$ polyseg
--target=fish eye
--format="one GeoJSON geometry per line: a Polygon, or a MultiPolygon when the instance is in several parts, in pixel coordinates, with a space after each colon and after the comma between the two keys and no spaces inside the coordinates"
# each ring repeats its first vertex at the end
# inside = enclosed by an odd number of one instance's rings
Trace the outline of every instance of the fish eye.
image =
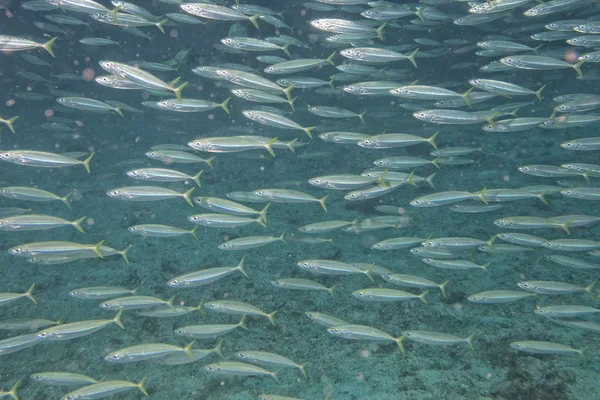
{"type": "Polygon", "coordinates": [[[434,242],[433,241],[429,241],[426,243],[430,246],[433,246],[434,244],[434,242]]]}

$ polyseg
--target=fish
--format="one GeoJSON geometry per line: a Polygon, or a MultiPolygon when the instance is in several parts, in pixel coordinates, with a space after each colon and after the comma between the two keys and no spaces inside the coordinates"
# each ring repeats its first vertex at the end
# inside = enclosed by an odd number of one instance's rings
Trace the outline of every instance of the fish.
{"type": "Polygon", "coordinates": [[[107,191],[106,194],[110,197],[121,200],[132,201],[152,201],[163,200],[172,198],[181,197],[193,208],[193,204],[191,199],[191,195],[195,188],[190,189],[184,193],[177,192],[173,190],[165,188],[150,186],[135,186],[131,187],[123,187],[107,191]]]}
{"type": "Polygon", "coordinates": [[[0,51],[5,52],[24,51],[38,48],[42,48],[48,52],[52,57],[55,57],[52,46],[57,39],[57,37],[52,38],[44,43],[40,43],[26,39],[13,36],[5,35],[0,35],[0,51]]]}

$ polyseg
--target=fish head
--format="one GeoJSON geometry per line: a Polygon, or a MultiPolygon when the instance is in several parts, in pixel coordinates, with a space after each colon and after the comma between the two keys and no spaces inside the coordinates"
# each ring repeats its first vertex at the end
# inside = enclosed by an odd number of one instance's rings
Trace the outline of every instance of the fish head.
{"type": "Polygon", "coordinates": [[[36,333],[36,338],[41,339],[46,339],[52,336],[52,333],[47,331],[43,331],[36,333]]]}
{"type": "Polygon", "coordinates": [[[67,103],[67,99],[63,97],[59,98],[56,99],[56,100],[58,103],[63,105],[67,103]]]}
{"type": "Polygon", "coordinates": [[[274,73],[276,72],[276,68],[272,66],[265,67],[263,71],[267,73],[274,73]]]}
{"type": "Polygon", "coordinates": [[[104,69],[109,72],[113,72],[116,68],[115,63],[110,61],[99,61],[99,65],[104,69]]]}
{"type": "Polygon", "coordinates": [[[520,288],[527,291],[534,291],[536,287],[532,284],[528,282],[518,282],[517,285],[520,288]]]}
{"type": "Polygon", "coordinates": [[[70,292],[67,294],[71,297],[79,297],[81,293],[77,290],[75,290],[70,292]]]}
{"type": "Polygon", "coordinates": [[[136,226],[132,226],[128,227],[128,230],[133,233],[137,233],[139,230],[140,229],[136,226]]]}
{"type": "Polygon", "coordinates": [[[579,147],[576,143],[570,142],[564,142],[559,146],[565,149],[572,150],[576,149],[579,147]]]}
{"type": "Polygon", "coordinates": [[[243,352],[238,352],[237,354],[236,352],[236,357],[239,359],[244,360],[248,360],[252,358],[247,354],[243,352]]]}
{"type": "Polygon", "coordinates": [[[235,48],[239,48],[239,42],[234,39],[235,38],[228,38],[230,37],[221,39],[221,43],[227,46],[235,48]]]}
{"type": "Polygon", "coordinates": [[[139,170],[132,170],[127,172],[126,171],[126,175],[132,178],[134,178],[139,179],[143,177],[143,173],[139,170]]]}
{"type": "Polygon", "coordinates": [[[592,28],[590,24],[583,24],[573,28],[574,31],[581,33],[588,33],[592,31],[592,28]]]}
{"type": "Polygon", "coordinates": [[[508,56],[510,57],[505,57],[500,59],[500,62],[505,65],[515,67],[519,67],[523,64],[522,61],[517,58],[508,56]]]}
{"type": "Polygon", "coordinates": [[[307,181],[312,185],[318,187],[325,187],[327,186],[327,182],[320,178],[312,178],[307,181]]]}
{"type": "Polygon", "coordinates": [[[427,201],[426,201],[419,199],[415,199],[409,202],[409,204],[413,206],[418,207],[427,205],[427,201]]]}
{"type": "Polygon", "coordinates": [[[473,302],[477,303],[478,302],[482,302],[486,300],[482,297],[478,295],[471,295],[467,297],[467,300],[473,302]]]}
{"type": "Polygon", "coordinates": [[[235,245],[226,242],[219,245],[218,248],[222,250],[230,250],[235,248],[235,245]]]}
{"type": "Polygon", "coordinates": [[[293,83],[288,79],[279,79],[275,81],[277,82],[276,83],[282,86],[288,87],[293,83]]]}
{"type": "Polygon", "coordinates": [[[221,368],[216,364],[211,364],[204,366],[204,369],[209,372],[217,372],[221,370],[221,368]]]}
{"type": "Polygon", "coordinates": [[[340,51],[340,54],[345,57],[354,60],[364,60],[365,58],[365,54],[355,49],[350,48],[348,49],[344,49],[340,51]]]}
{"type": "Polygon", "coordinates": [[[94,80],[98,83],[103,85],[108,86],[113,84],[114,80],[112,77],[106,76],[99,76],[94,78],[94,80]]]}
{"type": "Polygon", "coordinates": [[[172,279],[168,281],[167,284],[170,287],[178,287],[182,285],[184,283],[178,279],[172,279]]]}
{"type": "Polygon", "coordinates": [[[127,356],[124,354],[117,352],[113,352],[115,353],[108,354],[108,355],[104,357],[104,360],[108,362],[119,362],[124,360],[127,356]]]}
{"type": "MultiPolygon", "coordinates": [[[[352,201],[361,200],[364,196],[362,195],[358,192],[352,192],[347,194],[343,197],[347,200],[352,201]]],[[[350,227],[346,227],[342,228],[342,230],[347,231],[352,231],[353,226],[348,226],[350,227]]]]}
{"type": "Polygon", "coordinates": [[[386,163],[385,159],[378,159],[380,160],[376,160],[372,163],[375,165],[381,167],[387,166],[387,161],[386,163]]]}
{"type": "Polygon", "coordinates": [[[252,110],[245,110],[241,113],[246,117],[253,120],[257,117],[257,114],[252,110]]]}
{"type": "Polygon", "coordinates": [[[536,306],[536,309],[534,311],[535,314],[544,316],[547,315],[547,309],[544,307],[542,307],[536,306]]]}
{"type": "Polygon", "coordinates": [[[331,334],[335,336],[343,336],[346,334],[346,330],[340,327],[336,326],[326,329],[331,334]]]}
{"type": "Polygon", "coordinates": [[[320,19],[316,20],[313,20],[309,22],[311,26],[315,27],[315,28],[323,30],[327,28],[329,25],[326,20],[320,19]]]}
{"type": "Polygon", "coordinates": [[[367,294],[362,290],[357,290],[352,293],[353,296],[359,298],[363,298],[367,297],[367,294]]]}
{"type": "Polygon", "coordinates": [[[107,309],[112,309],[114,307],[113,303],[109,302],[105,302],[101,304],[100,303],[100,308],[107,309]]]}
{"type": "Polygon", "coordinates": [[[107,195],[113,198],[121,198],[125,195],[121,191],[117,189],[113,189],[106,192],[107,195]]]}
{"type": "Polygon", "coordinates": [[[424,247],[440,247],[440,243],[436,241],[432,240],[427,240],[425,241],[424,241],[420,244],[424,247]]]}
{"type": "Polygon", "coordinates": [[[512,227],[513,224],[508,220],[504,219],[498,219],[493,222],[496,226],[503,227],[512,227]]]}
{"type": "Polygon", "coordinates": [[[435,120],[435,116],[429,111],[420,111],[413,113],[413,116],[418,119],[420,120],[427,121],[431,121],[435,120]]]}
{"type": "Polygon", "coordinates": [[[534,17],[540,14],[545,9],[540,5],[539,5],[526,10],[523,14],[524,16],[529,17],[534,17]]]}
{"type": "Polygon", "coordinates": [[[9,249],[9,253],[16,256],[21,256],[26,254],[27,253],[27,249],[24,247],[16,246],[9,249]]]}

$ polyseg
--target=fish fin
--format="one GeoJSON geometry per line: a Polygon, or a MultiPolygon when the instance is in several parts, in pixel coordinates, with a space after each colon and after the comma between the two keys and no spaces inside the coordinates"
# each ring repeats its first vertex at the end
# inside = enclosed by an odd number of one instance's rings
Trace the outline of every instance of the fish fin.
{"type": "Polygon", "coordinates": [[[263,221],[261,217],[260,216],[254,221],[259,224],[265,228],[267,228],[267,224],[263,221]]]}
{"type": "Polygon", "coordinates": [[[272,138],[269,142],[264,145],[265,149],[274,157],[275,157],[275,153],[273,150],[272,146],[278,139],[278,137],[272,138]]]}
{"type": "Polygon", "coordinates": [[[16,392],[18,388],[22,381],[22,379],[19,379],[13,386],[9,391],[10,392],[6,393],[7,395],[11,396],[13,400],[19,400],[18,396],[16,392]]]}
{"type": "Polygon", "coordinates": [[[439,131],[437,131],[430,137],[426,140],[435,150],[438,150],[437,144],[435,143],[435,139],[439,133],[439,131]]]}
{"type": "Polygon", "coordinates": [[[496,253],[496,249],[494,243],[498,236],[499,235],[493,235],[487,242],[487,244],[490,248],[495,255],[496,253]]]}
{"type": "Polygon", "coordinates": [[[256,29],[259,29],[258,22],[257,24],[257,19],[263,14],[259,13],[247,18],[249,19],[248,20],[254,25],[256,29]]]}
{"type": "Polygon", "coordinates": [[[372,263],[370,267],[365,271],[364,272],[367,277],[372,281],[374,281],[372,274],[372,271],[375,266],[375,263],[372,263]]]}
{"type": "Polygon", "coordinates": [[[191,189],[182,194],[182,195],[188,204],[193,207],[193,204],[190,196],[195,189],[196,188],[191,188],[191,189]]]}
{"type": "Polygon", "coordinates": [[[302,128],[307,135],[312,139],[312,136],[311,131],[317,128],[317,126],[312,126],[310,127],[302,128]]]}
{"type": "Polygon", "coordinates": [[[418,53],[419,49],[420,48],[417,48],[407,57],[410,62],[412,63],[415,68],[418,68],[417,65],[415,58],[415,55],[418,53]]]}
{"type": "Polygon", "coordinates": [[[180,103],[182,102],[181,91],[187,86],[189,82],[184,82],[184,83],[177,87],[172,89],[172,90],[175,94],[177,98],[177,102],[180,103]]]}
{"type": "Polygon", "coordinates": [[[284,243],[286,244],[288,243],[284,240],[285,238],[285,236],[287,228],[285,228],[281,235],[280,235],[278,239],[284,243]]]}
{"type": "Polygon", "coordinates": [[[306,366],[311,362],[306,362],[302,364],[298,366],[305,379],[306,377],[307,379],[306,369],[305,371],[306,366]]]}
{"type": "Polygon", "coordinates": [[[166,300],[166,304],[171,310],[176,311],[175,306],[174,308],[173,302],[175,298],[175,296],[172,296],[167,302],[166,300]]]}
{"type": "Polygon", "coordinates": [[[286,55],[290,58],[291,58],[291,53],[290,55],[289,48],[290,44],[289,42],[287,43],[281,47],[281,50],[285,52],[286,55]]]}
{"type": "Polygon", "coordinates": [[[71,196],[72,192],[69,192],[68,194],[61,198],[59,199],[65,203],[69,209],[71,206],[69,202],[69,197],[71,196]]]}
{"type": "Polygon", "coordinates": [[[242,257],[242,258],[238,265],[233,269],[238,270],[247,278],[249,278],[249,277],[243,267],[244,267],[244,263],[245,257],[242,257]]]}
{"type": "Polygon", "coordinates": [[[474,87],[472,87],[466,91],[462,96],[465,101],[465,102],[470,108],[471,104],[469,94],[476,88],[474,87]]]}
{"type": "Polygon", "coordinates": [[[196,239],[194,240],[198,240],[198,238],[196,232],[199,225],[195,225],[191,231],[189,233],[196,239]]]}
{"type": "Polygon", "coordinates": [[[438,162],[440,159],[440,157],[438,157],[431,161],[431,162],[435,167],[439,169],[440,168],[438,162]]]}
{"type": "Polygon", "coordinates": [[[35,286],[35,284],[32,284],[28,290],[24,293],[24,297],[26,297],[31,300],[34,304],[38,304],[34,297],[33,297],[32,293],[35,286]]]}
{"type": "Polygon", "coordinates": [[[118,312],[112,321],[113,322],[118,325],[121,329],[125,329],[121,321],[121,317],[123,312],[123,308],[120,308],[118,312]]]}
{"type": "Polygon", "coordinates": [[[330,56],[325,59],[325,63],[326,62],[334,66],[335,66],[335,63],[333,62],[333,58],[336,54],[338,52],[333,52],[330,56]]]}
{"type": "Polygon", "coordinates": [[[129,250],[132,246],[131,243],[128,247],[123,250],[118,252],[123,258],[126,262],[128,265],[129,263],[128,257],[127,255],[129,250]]]}
{"type": "Polygon", "coordinates": [[[101,247],[105,241],[106,240],[103,240],[95,244],[92,248],[97,255],[102,259],[104,258],[100,250],[101,247]]]}
{"type": "Polygon", "coordinates": [[[483,203],[487,205],[488,203],[486,196],[487,192],[487,188],[483,188],[483,189],[476,193],[478,197],[483,203]]]}
{"type": "Polygon", "coordinates": [[[291,102],[291,93],[295,86],[296,86],[295,84],[291,84],[291,85],[284,89],[283,90],[289,102],[290,100],[291,102]]]}
{"type": "Polygon", "coordinates": [[[540,89],[535,92],[535,94],[540,103],[542,102],[542,98],[541,94],[543,90],[544,90],[547,85],[548,84],[544,84],[540,89]]]}
{"type": "Polygon", "coordinates": [[[319,199],[318,200],[325,212],[327,212],[327,208],[326,207],[325,202],[328,198],[330,196],[329,194],[319,199]]]}
{"type": "Polygon", "coordinates": [[[165,31],[163,26],[168,20],[169,19],[165,19],[160,21],[155,25],[164,35],[165,33],[165,31]]]}
{"type": "Polygon", "coordinates": [[[81,226],[81,224],[87,217],[85,216],[71,222],[72,226],[80,232],[83,233],[85,233],[81,226]]]}
{"type": "Polygon", "coordinates": [[[145,376],[137,385],[137,386],[140,390],[145,396],[149,396],[149,395],[144,386],[146,380],[145,376]]]}
{"type": "Polygon", "coordinates": [[[275,326],[274,317],[279,311],[280,310],[277,310],[269,314],[266,314],[266,316],[269,320],[272,325],[275,326]]]}
{"type": "Polygon", "coordinates": [[[438,286],[444,297],[445,298],[447,298],[446,290],[446,286],[452,281],[448,280],[439,285],[438,286]]]}
{"type": "Polygon", "coordinates": [[[425,297],[429,292],[429,290],[426,291],[417,296],[423,303],[428,304],[428,303],[425,297]]]}
{"type": "Polygon", "coordinates": [[[212,164],[213,160],[217,157],[215,156],[214,156],[207,159],[202,160],[212,169],[213,167],[213,162],[212,164]]]}
{"type": "Polygon", "coordinates": [[[53,43],[57,40],[57,37],[54,37],[42,45],[42,46],[51,56],[55,58],[55,56],[52,47],[53,43]]]}
{"type": "Polygon", "coordinates": [[[377,38],[379,38],[382,42],[384,39],[383,32],[385,28],[388,24],[388,22],[386,22],[384,23],[376,29],[377,34],[377,38]]]}
{"type": "Polygon", "coordinates": [[[368,110],[363,111],[362,113],[358,114],[358,116],[360,119],[363,125],[365,124],[364,119],[364,117],[368,110]]]}
{"type": "Polygon", "coordinates": [[[578,74],[580,78],[583,78],[583,75],[581,70],[581,66],[584,62],[585,61],[581,61],[575,64],[571,65],[575,70],[578,74]]]}
{"type": "Polygon", "coordinates": [[[222,352],[222,345],[224,341],[224,339],[221,339],[217,344],[213,350],[212,351],[219,355],[223,360],[224,358],[224,356],[222,352]]]}
{"type": "Polygon", "coordinates": [[[327,288],[327,290],[332,297],[334,297],[334,290],[340,285],[338,284],[335,285],[329,288],[327,288]]]}
{"type": "Polygon", "coordinates": [[[289,100],[288,99],[288,104],[289,104],[293,112],[295,112],[296,111],[294,105],[295,101],[299,98],[297,97],[295,97],[293,98],[289,100]]]}
{"type": "Polygon", "coordinates": [[[82,164],[88,173],[89,174],[91,173],[89,164],[92,158],[94,157],[95,153],[94,151],[90,156],[86,158],[86,160],[82,162],[82,164]]]}
{"type": "Polygon", "coordinates": [[[298,138],[295,138],[287,144],[287,146],[292,153],[296,153],[295,152],[294,144],[298,141],[298,138]]]}
{"type": "Polygon", "coordinates": [[[227,105],[231,99],[231,97],[229,97],[222,103],[218,105],[228,114],[230,114],[229,110],[227,105]]]}
{"type": "Polygon", "coordinates": [[[592,299],[592,300],[596,300],[595,299],[594,295],[592,291],[597,281],[598,280],[594,280],[592,283],[585,287],[585,292],[589,294],[592,299]]]}
{"type": "Polygon", "coordinates": [[[201,170],[195,175],[193,177],[194,182],[196,183],[198,187],[201,187],[200,181],[199,179],[202,174],[204,170],[201,170]]]}
{"type": "Polygon", "coordinates": [[[488,273],[488,275],[490,274],[488,268],[490,264],[491,266],[491,263],[486,263],[482,265],[481,264],[481,268],[488,273]]]}
{"type": "Polygon", "coordinates": [[[13,134],[16,134],[13,123],[20,117],[18,115],[7,120],[2,121],[6,124],[13,134]]]}
{"type": "Polygon", "coordinates": [[[331,79],[328,83],[329,86],[333,89],[335,89],[334,82],[336,76],[334,75],[336,74],[332,75],[331,79]]]}
{"type": "Polygon", "coordinates": [[[465,339],[465,341],[471,349],[473,351],[475,351],[473,344],[473,342],[472,342],[475,335],[475,333],[469,336],[469,337],[465,339]]]}
{"type": "Polygon", "coordinates": [[[260,212],[260,217],[265,224],[267,224],[267,210],[268,210],[272,203],[268,203],[260,212]]]}
{"type": "Polygon", "coordinates": [[[123,119],[124,117],[124,115],[122,111],[122,106],[119,106],[115,108],[114,111],[119,114],[123,119]]]}
{"type": "Polygon", "coordinates": [[[436,176],[437,172],[434,172],[434,173],[427,177],[425,180],[433,189],[435,189],[435,185],[433,183],[433,178],[436,176]]]}
{"type": "Polygon", "coordinates": [[[581,356],[587,359],[588,358],[587,351],[589,350],[588,346],[584,346],[584,347],[576,351],[581,355],[581,356]]]}
{"type": "Polygon", "coordinates": [[[406,336],[404,335],[401,336],[396,338],[394,338],[394,340],[402,352],[403,353],[405,353],[405,348],[404,350],[403,342],[406,338],[406,336]]]}
{"type": "Polygon", "coordinates": [[[549,194],[548,193],[548,190],[545,191],[535,196],[546,205],[548,205],[548,203],[546,199],[545,200],[545,195],[549,194]]]}
{"type": "Polygon", "coordinates": [[[191,341],[188,345],[184,347],[184,350],[188,356],[192,359],[194,358],[192,350],[192,347],[196,341],[196,340],[191,341]]]}
{"type": "Polygon", "coordinates": [[[246,317],[246,315],[243,315],[241,319],[237,325],[239,326],[246,331],[248,331],[248,329],[245,323],[246,317]]]}

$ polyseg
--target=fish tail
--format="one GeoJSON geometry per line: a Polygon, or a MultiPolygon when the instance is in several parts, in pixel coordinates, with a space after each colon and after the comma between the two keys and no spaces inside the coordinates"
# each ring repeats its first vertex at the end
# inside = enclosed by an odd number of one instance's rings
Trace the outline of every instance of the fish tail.
{"type": "Polygon", "coordinates": [[[196,341],[196,340],[191,341],[188,345],[184,347],[184,350],[189,357],[193,359],[194,358],[192,350],[192,347],[196,341]]]}
{"type": "Polygon", "coordinates": [[[212,169],[213,167],[212,161],[217,157],[214,156],[207,159],[202,160],[212,169]]]}
{"type": "Polygon", "coordinates": [[[475,87],[471,87],[470,89],[465,92],[462,96],[465,101],[465,102],[469,107],[471,106],[470,97],[469,98],[470,93],[474,90],[475,87]]]}
{"type": "Polygon", "coordinates": [[[257,19],[263,14],[259,13],[247,18],[249,19],[248,20],[254,25],[256,29],[259,29],[258,22],[257,24],[257,19]]]}
{"type": "Polygon", "coordinates": [[[201,187],[200,181],[199,179],[203,172],[203,170],[201,170],[195,175],[193,177],[194,182],[196,183],[198,187],[201,187]]]}
{"type": "Polygon", "coordinates": [[[542,193],[538,194],[536,197],[546,205],[548,205],[548,203],[546,199],[545,200],[545,195],[548,194],[548,190],[547,190],[542,193]]]}
{"type": "Polygon", "coordinates": [[[123,258],[126,262],[128,264],[129,264],[128,255],[127,257],[128,252],[132,246],[131,243],[128,247],[123,250],[119,252],[118,252],[123,258]]]}
{"type": "Polygon", "coordinates": [[[440,168],[438,162],[440,159],[440,157],[438,157],[431,161],[431,162],[435,167],[439,169],[440,168]]]}
{"type": "Polygon", "coordinates": [[[584,291],[589,294],[592,299],[592,300],[596,300],[595,299],[594,295],[592,291],[597,281],[598,280],[594,280],[593,282],[584,288],[584,291]]]}
{"type": "Polygon", "coordinates": [[[195,225],[193,229],[189,232],[195,239],[195,240],[199,240],[198,239],[196,232],[196,231],[198,227],[198,225],[195,225]]]}
{"type": "Polygon", "coordinates": [[[377,180],[382,186],[386,188],[390,186],[388,184],[385,180],[385,176],[386,177],[388,173],[388,169],[386,169],[383,173],[377,180]]]}
{"type": "Polygon", "coordinates": [[[69,199],[72,193],[73,192],[69,192],[68,194],[61,198],[60,199],[63,203],[67,205],[68,208],[71,208],[71,206],[69,202],[69,199]]]}
{"type": "Polygon", "coordinates": [[[174,308],[173,302],[175,298],[175,296],[172,296],[167,302],[166,300],[166,304],[171,310],[176,311],[175,306],[174,308]]]}
{"type": "Polygon", "coordinates": [[[572,235],[571,234],[569,227],[573,220],[570,220],[564,223],[559,225],[568,235],[572,235]]]}
{"type": "Polygon", "coordinates": [[[405,353],[405,348],[404,350],[403,342],[406,338],[406,336],[404,335],[401,336],[393,339],[396,343],[402,352],[403,353],[405,353]]]}
{"type": "Polygon", "coordinates": [[[123,308],[120,308],[118,312],[111,322],[113,322],[118,325],[121,329],[125,329],[121,321],[121,317],[123,313],[123,308]]]}
{"type": "Polygon", "coordinates": [[[325,59],[325,62],[327,62],[332,65],[335,66],[335,63],[333,62],[333,58],[337,52],[333,52],[330,56],[325,59]]]}
{"type": "Polygon", "coordinates": [[[165,31],[163,26],[168,20],[169,19],[166,19],[162,20],[156,24],[157,28],[164,34],[165,34],[165,31]]]}
{"type": "Polygon", "coordinates": [[[292,153],[296,153],[295,152],[294,144],[298,141],[298,138],[295,138],[287,144],[287,146],[292,153]]]}
{"type": "Polygon", "coordinates": [[[32,284],[28,290],[24,293],[24,296],[31,300],[34,304],[38,304],[34,297],[33,297],[32,293],[35,286],[35,284],[32,284]]]}
{"type": "Polygon", "coordinates": [[[260,212],[260,217],[265,224],[267,224],[267,211],[271,205],[271,203],[268,203],[260,212]]]}
{"type": "Polygon", "coordinates": [[[217,344],[215,347],[212,351],[213,352],[217,354],[222,358],[224,358],[224,356],[222,352],[222,345],[224,341],[224,339],[221,339],[217,344]]]}
{"type": "Polygon", "coordinates": [[[278,310],[275,311],[269,314],[266,314],[266,316],[269,320],[272,325],[275,326],[274,316],[280,311],[278,310]]]}
{"type": "Polygon", "coordinates": [[[482,190],[476,193],[476,194],[481,201],[485,204],[488,204],[487,197],[486,199],[487,192],[487,188],[483,188],[482,190]]]}
{"type": "Polygon", "coordinates": [[[260,216],[254,221],[259,224],[265,228],[267,228],[267,224],[263,221],[261,217],[260,216]]]}
{"type": "Polygon", "coordinates": [[[230,114],[229,110],[227,106],[227,105],[231,99],[231,97],[229,97],[222,103],[218,105],[228,114],[230,114]]]}
{"type": "Polygon", "coordinates": [[[575,64],[571,65],[575,70],[578,74],[580,78],[583,78],[583,75],[581,70],[581,66],[584,62],[585,61],[581,61],[575,64]]]}
{"type": "Polygon", "coordinates": [[[419,48],[417,48],[408,56],[408,60],[412,63],[415,68],[418,68],[417,65],[415,58],[415,57],[419,50],[419,48]]]}
{"type": "Polygon", "coordinates": [[[429,292],[429,290],[426,291],[421,294],[417,296],[423,303],[428,304],[428,303],[425,297],[429,292]]]}
{"type": "Polygon", "coordinates": [[[335,74],[334,74],[331,79],[328,83],[329,86],[333,89],[335,89],[334,82],[335,78],[335,74]]]}
{"type": "Polygon", "coordinates": [[[372,275],[372,271],[375,266],[375,263],[372,263],[370,267],[365,271],[364,272],[367,277],[373,282],[374,280],[372,275]]]}
{"type": "Polygon", "coordinates": [[[117,18],[117,14],[120,9],[121,9],[121,5],[119,5],[109,12],[112,14],[113,18],[113,22],[116,24],[118,22],[117,18]]]}
{"type": "Polygon", "coordinates": [[[247,331],[248,331],[248,329],[245,323],[246,317],[246,315],[243,315],[241,319],[237,325],[241,327],[243,329],[247,331]]]}
{"type": "Polygon", "coordinates": [[[137,385],[137,386],[140,390],[145,396],[149,396],[149,395],[144,386],[146,380],[145,376],[137,385]]]}
{"type": "Polygon", "coordinates": [[[295,102],[298,98],[299,97],[295,97],[293,98],[289,100],[288,99],[288,104],[289,104],[293,112],[295,112],[294,102],[295,104],[295,102]]]}
{"type": "Polygon", "coordinates": [[[436,176],[437,172],[434,172],[434,173],[427,177],[425,180],[433,189],[435,189],[435,185],[433,183],[433,178],[436,176]]]}
{"type": "Polygon", "coordinates": [[[282,241],[283,243],[287,244],[287,242],[285,240],[285,236],[287,228],[285,228],[282,233],[279,237],[278,240],[282,241]]]}
{"type": "Polygon", "coordinates": [[[42,45],[43,48],[53,57],[55,57],[52,47],[53,43],[57,40],[57,37],[54,37],[42,45]]]}
{"type": "Polygon", "coordinates": [[[184,198],[189,205],[193,207],[193,204],[191,199],[191,195],[195,188],[191,188],[190,190],[186,191],[183,195],[184,198]]]}
{"type": "Polygon", "coordinates": [[[325,212],[327,212],[327,208],[326,207],[325,202],[328,198],[330,196],[329,194],[319,199],[318,200],[325,212]]]}
{"type": "Polygon", "coordinates": [[[493,235],[487,242],[487,244],[495,255],[496,252],[496,249],[494,243],[498,236],[497,235],[493,235]]]}
{"type": "Polygon", "coordinates": [[[532,49],[533,52],[537,55],[539,55],[539,49],[543,47],[544,45],[545,44],[541,44],[537,46],[532,49]]]}
{"type": "Polygon", "coordinates": [[[302,128],[307,135],[312,139],[312,136],[311,131],[317,128],[316,126],[312,126],[310,127],[302,128]]]}
{"type": "Polygon", "coordinates": [[[85,216],[71,222],[72,226],[80,232],[83,233],[85,233],[81,226],[81,224],[87,217],[85,216]]]}
{"type": "Polygon", "coordinates": [[[306,362],[302,364],[298,366],[305,379],[306,377],[307,379],[306,369],[305,371],[306,366],[311,362],[306,362]]]}
{"type": "Polygon", "coordinates": [[[87,159],[83,161],[82,164],[88,173],[89,174],[91,173],[90,169],[90,165],[89,165],[92,158],[94,157],[95,153],[94,151],[90,156],[86,158],[87,159]]]}
{"type": "Polygon", "coordinates": [[[295,84],[291,84],[291,85],[284,89],[283,90],[288,100],[291,101],[291,93],[295,86],[296,86],[295,84]]]}
{"type": "Polygon", "coordinates": [[[19,386],[22,381],[22,379],[19,379],[13,386],[7,394],[7,395],[12,397],[12,399],[16,400],[20,400],[19,399],[16,392],[19,386]]]}
{"type": "Polygon", "coordinates": [[[446,290],[446,286],[452,281],[448,280],[438,286],[444,297],[445,298],[447,298],[446,290]]]}
{"type": "Polygon", "coordinates": [[[469,337],[465,339],[465,341],[471,349],[473,351],[475,351],[473,344],[473,339],[475,335],[475,333],[469,336],[469,337]]]}
{"type": "Polygon", "coordinates": [[[270,375],[275,379],[277,383],[280,383],[279,379],[277,375],[280,371],[279,369],[278,371],[272,372],[270,375]]]}
{"type": "Polygon", "coordinates": [[[376,31],[377,33],[377,38],[379,38],[382,42],[384,39],[383,32],[385,28],[388,24],[388,22],[385,22],[385,23],[378,27],[376,31]]]}
{"type": "Polygon", "coordinates": [[[535,92],[535,94],[540,103],[542,102],[542,98],[541,94],[544,89],[548,85],[546,84],[539,89],[535,92]]]}
{"type": "Polygon", "coordinates": [[[435,143],[435,139],[439,133],[439,131],[437,131],[430,137],[426,140],[434,149],[438,150],[437,144],[435,143]]]}
{"type": "Polygon", "coordinates": [[[246,278],[249,278],[246,272],[243,267],[244,267],[244,263],[245,257],[242,257],[241,261],[240,262],[236,267],[235,269],[240,271],[246,278]]]}
{"type": "Polygon", "coordinates": [[[285,52],[288,57],[291,58],[291,53],[290,55],[289,49],[290,43],[286,43],[285,45],[281,47],[281,50],[285,52]]]}
{"type": "Polygon", "coordinates": [[[202,297],[200,302],[198,306],[195,309],[203,315],[205,315],[206,314],[203,309],[204,303],[205,303],[205,299],[202,297]]]}
{"type": "Polygon", "coordinates": [[[13,124],[19,117],[18,115],[7,120],[1,120],[1,122],[4,122],[9,129],[14,133],[12,134],[16,134],[16,132],[13,124]]]}
{"type": "Polygon", "coordinates": [[[275,157],[275,153],[273,150],[272,146],[278,139],[278,137],[272,138],[269,142],[264,145],[265,149],[274,157],[275,157]]]}
{"type": "Polygon", "coordinates": [[[338,284],[335,285],[329,288],[327,288],[327,290],[332,297],[334,297],[334,291],[338,286],[338,284]]]}
{"type": "Polygon", "coordinates": [[[102,240],[94,245],[92,249],[93,249],[96,254],[101,258],[104,258],[100,250],[101,247],[105,241],[106,240],[102,240]]]}
{"type": "Polygon", "coordinates": [[[480,266],[480,267],[489,274],[490,274],[488,268],[490,264],[491,266],[491,263],[486,263],[480,266]]]}
{"type": "Polygon", "coordinates": [[[175,94],[177,98],[178,103],[181,103],[182,99],[181,95],[181,91],[187,86],[189,82],[184,82],[184,83],[177,87],[172,89],[175,94]]]}
{"type": "Polygon", "coordinates": [[[404,181],[412,186],[417,186],[413,179],[414,177],[414,169],[404,181]]]}
{"type": "Polygon", "coordinates": [[[588,346],[586,346],[578,350],[576,350],[581,356],[587,359],[588,358],[587,351],[589,350],[588,346]]]}
{"type": "Polygon", "coordinates": [[[365,124],[364,119],[364,117],[368,110],[363,111],[362,113],[358,114],[358,116],[360,119],[363,125],[365,124]]]}
{"type": "Polygon", "coordinates": [[[124,117],[124,115],[122,111],[122,106],[119,106],[115,108],[114,111],[119,114],[123,119],[124,117]]]}

